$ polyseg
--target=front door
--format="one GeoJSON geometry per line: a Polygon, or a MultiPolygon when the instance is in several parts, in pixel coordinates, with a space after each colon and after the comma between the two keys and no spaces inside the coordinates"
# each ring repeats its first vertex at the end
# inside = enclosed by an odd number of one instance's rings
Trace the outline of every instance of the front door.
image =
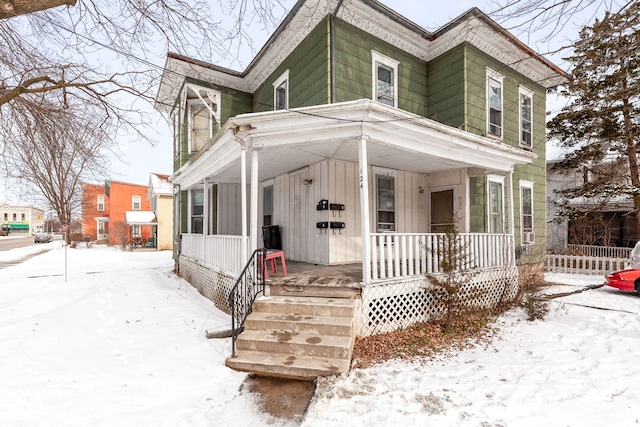
{"type": "Polygon", "coordinates": [[[454,198],[454,193],[453,189],[447,189],[445,190],[432,191],[430,195],[430,212],[431,224],[430,231],[433,233],[443,233],[448,231],[451,232],[451,225],[454,221],[454,206],[453,202],[454,198]]]}

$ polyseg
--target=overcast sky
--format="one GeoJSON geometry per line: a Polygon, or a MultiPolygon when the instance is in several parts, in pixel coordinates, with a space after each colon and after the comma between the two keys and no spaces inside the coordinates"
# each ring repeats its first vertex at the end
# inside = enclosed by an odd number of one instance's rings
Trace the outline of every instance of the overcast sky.
{"type": "MultiPolygon", "coordinates": [[[[121,140],[120,148],[121,153],[118,157],[112,156],[110,176],[103,178],[147,185],[150,173],[172,174],[172,152],[171,133],[166,118],[146,104],[140,103],[136,106],[151,113],[152,124],[142,131],[157,143],[154,147],[145,142],[121,140]]],[[[428,30],[433,31],[443,26],[472,7],[477,7],[489,15],[495,8],[496,0],[463,0],[446,2],[446,8],[442,0],[405,0],[401,2],[389,0],[382,0],[383,3],[428,30]]],[[[261,30],[259,25],[251,24],[246,27],[250,29],[253,42],[253,52],[249,49],[245,49],[240,58],[205,58],[192,55],[197,59],[241,71],[246,66],[272,33],[274,29],[261,30]]],[[[564,34],[556,38],[553,45],[538,43],[539,39],[517,28],[509,29],[512,33],[540,53],[545,54],[565,43],[567,39],[574,39],[579,25],[586,20],[591,21],[590,17],[575,18],[572,23],[564,27],[564,34]]],[[[18,200],[0,181],[0,201],[7,201],[17,204],[31,204],[31,200],[18,200]]],[[[548,97],[548,110],[557,111],[565,102],[548,97]]],[[[159,52],[156,58],[150,58],[161,70],[165,62],[166,52],[159,52]]],[[[566,69],[566,65],[562,60],[560,55],[547,55],[547,57],[558,65],[566,69]]],[[[548,158],[556,158],[560,153],[552,147],[548,147],[548,158]]],[[[290,10],[296,0],[282,0],[281,3],[290,10]]],[[[219,1],[211,0],[215,12],[219,5],[219,1]]]]}

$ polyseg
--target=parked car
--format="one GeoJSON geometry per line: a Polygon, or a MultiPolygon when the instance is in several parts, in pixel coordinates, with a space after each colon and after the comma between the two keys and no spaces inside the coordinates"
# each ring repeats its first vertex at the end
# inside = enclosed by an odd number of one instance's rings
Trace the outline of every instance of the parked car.
{"type": "Polygon", "coordinates": [[[53,239],[51,235],[47,233],[35,233],[34,236],[34,243],[48,243],[52,241],[53,239]]]}
{"type": "Polygon", "coordinates": [[[606,275],[606,285],[624,291],[640,293],[640,241],[635,246],[630,255],[630,262],[629,267],[623,270],[613,272],[606,275]]]}

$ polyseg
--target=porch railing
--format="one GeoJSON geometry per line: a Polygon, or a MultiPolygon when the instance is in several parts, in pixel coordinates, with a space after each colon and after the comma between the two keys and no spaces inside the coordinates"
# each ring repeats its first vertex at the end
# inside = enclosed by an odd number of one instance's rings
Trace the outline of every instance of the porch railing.
{"type": "Polygon", "coordinates": [[[567,244],[567,255],[609,258],[629,258],[630,255],[633,248],[621,247],[595,246],[587,245],[567,244]]]}
{"type": "Polygon", "coordinates": [[[245,320],[252,310],[252,305],[258,295],[265,292],[265,281],[263,271],[265,266],[264,261],[266,258],[266,249],[257,249],[253,253],[249,260],[243,269],[231,290],[229,296],[229,307],[231,316],[232,350],[232,356],[235,356],[235,345],[237,337],[242,331],[244,327],[245,320]]]}
{"type": "MultiPolygon", "coordinates": [[[[372,280],[394,279],[418,275],[442,272],[441,263],[443,259],[442,246],[447,234],[435,233],[373,233],[371,237],[371,267],[370,276],[372,280]]],[[[459,256],[460,268],[485,268],[511,266],[515,266],[515,248],[513,235],[503,234],[469,233],[459,233],[453,240],[459,249],[459,256]]]]}
{"type": "MultiPolygon", "coordinates": [[[[209,235],[182,233],[181,255],[185,256],[203,264],[235,275],[240,274],[244,266],[242,261],[247,258],[241,256],[242,240],[242,236],[228,235],[209,235]]],[[[247,248],[249,248],[249,239],[247,239],[247,248]]]]}

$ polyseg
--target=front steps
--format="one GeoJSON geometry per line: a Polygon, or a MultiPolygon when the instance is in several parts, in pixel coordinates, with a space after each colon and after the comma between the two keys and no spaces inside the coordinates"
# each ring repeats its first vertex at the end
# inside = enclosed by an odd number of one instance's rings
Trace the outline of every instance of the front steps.
{"type": "Polygon", "coordinates": [[[226,365],[230,368],[259,375],[302,380],[313,380],[319,376],[336,375],[348,372],[355,341],[354,318],[358,300],[353,299],[306,297],[269,296],[256,300],[253,305],[253,310],[246,320],[244,332],[239,335],[236,342],[236,356],[227,358],[226,365]]]}

